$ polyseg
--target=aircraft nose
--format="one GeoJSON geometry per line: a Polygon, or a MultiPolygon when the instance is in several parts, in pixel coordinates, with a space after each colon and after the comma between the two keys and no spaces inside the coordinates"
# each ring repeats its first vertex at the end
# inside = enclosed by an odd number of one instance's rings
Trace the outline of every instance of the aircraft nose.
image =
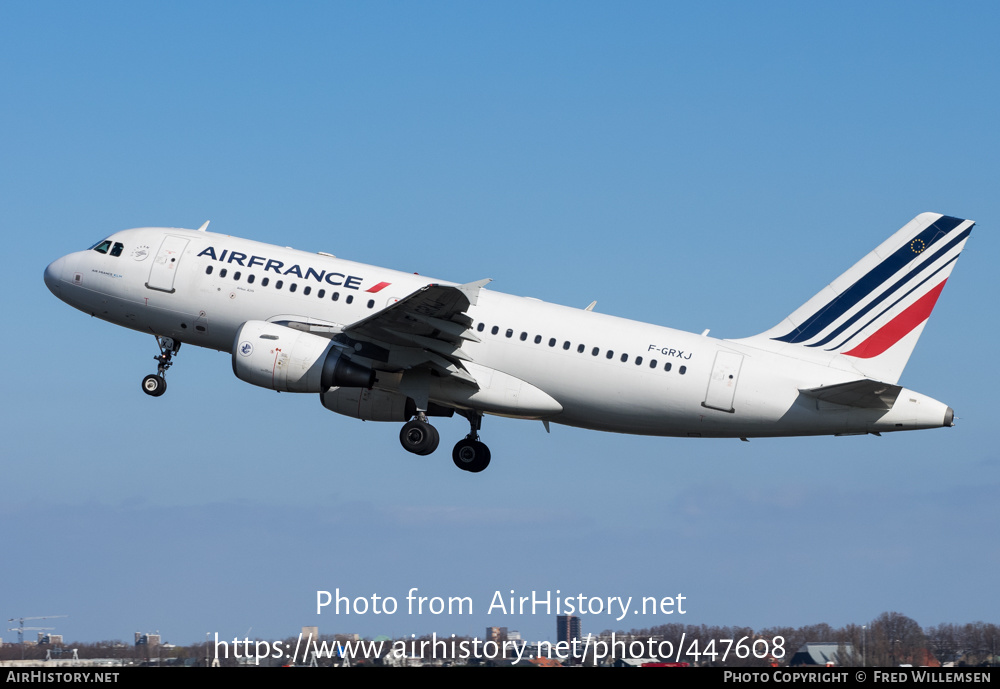
{"type": "Polygon", "coordinates": [[[44,281],[49,290],[56,296],[61,298],[61,286],[66,260],[65,256],[54,261],[47,266],[44,272],[44,281]]]}

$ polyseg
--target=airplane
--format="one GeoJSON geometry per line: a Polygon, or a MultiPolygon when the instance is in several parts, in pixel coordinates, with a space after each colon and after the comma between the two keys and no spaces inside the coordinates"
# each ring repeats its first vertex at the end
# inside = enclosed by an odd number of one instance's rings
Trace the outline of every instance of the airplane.
{"type": "Polygon", "coordinates": [[[166,392],[166,374],[183,343],[230,353],[234,374],[245,382],[279,392],[317,393],[325,409],[357,419],[402,423],[400,442],[407,451],[424,456],[436,451],[441,437],[427,417],[464,416],[471,431],[453,447],[454,465],[473,474],[488,467],[492,455],[479,436],[484,414],[552,423],[623,434],[726,438],[867,434],[953,426],[954,412],[949,406],[896,384],[975,222],[934,213],[918,215],[776,326],[743,339],[720,339],[597,313],[590,307],[577,309],[487,290],[488,279],[460,284],[206,231],[207,222],[197,230],[147,227],[117,232],[90,247],[55,260],[44,270],[44,281],[53,294],[71,306],[109,322],[155,336],[159,350],[157,372],[142,379],[142,391],[156,398],[166,392]]]}

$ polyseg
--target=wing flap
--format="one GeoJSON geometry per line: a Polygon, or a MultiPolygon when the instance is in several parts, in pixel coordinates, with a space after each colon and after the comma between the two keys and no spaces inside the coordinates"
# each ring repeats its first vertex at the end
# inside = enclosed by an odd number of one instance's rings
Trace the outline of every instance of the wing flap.
{"type": "Polygon", "coordinates": [[[473,386],[477,386],[475,378],[469,374],[462,362],[473,360],[461,348],[464,342],[481,342],[471,329],[473,322],[466,312],[477,300],[481,289],[489,279],[457,286],[433,284],[426,285],[369,317],[344,328],[343,335],[354,340],[373,343],[389,350],[388,364],[405,369],[429,367],[446,376],[450,376],[473,386]]]}

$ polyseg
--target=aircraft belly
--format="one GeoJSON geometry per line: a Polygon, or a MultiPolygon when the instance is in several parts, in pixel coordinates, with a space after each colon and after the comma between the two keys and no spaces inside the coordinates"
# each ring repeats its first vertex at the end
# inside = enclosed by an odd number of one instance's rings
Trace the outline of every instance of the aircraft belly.
{"type": "Polygon", "coordinates": [[[462,381],[448,377],[431,379],[429,397],[440,404],[478,410],[496,415],[533,419],[544,418],[559,414],[563,409],[562,405],[551,396],[537,387],[514,376],[469,362],[465,367],[479,384],[478,389],[462,381]]]}

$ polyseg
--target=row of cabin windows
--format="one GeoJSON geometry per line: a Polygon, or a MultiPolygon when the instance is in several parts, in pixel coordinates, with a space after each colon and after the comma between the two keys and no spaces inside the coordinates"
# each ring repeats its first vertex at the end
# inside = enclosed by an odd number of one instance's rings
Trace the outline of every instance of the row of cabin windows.
{"type": "MultiPolygon", "coordinates": [[[[655,370],[658,366],[658,361],[651,358],[648,362],[648,367],[655,370]]],[[[615,358],[615,351],[606,349],[605,358],[609,360],[615,358]]],[[[569,340],[562,342],[562,349],[568,351],[572,348],[572,344],[569,340]]],[[[583,344],[577,344],[576,351],[581,354],[587,351],[587,347],[583,344]]],[[[593,347],[590,352],[593,357],[599,356],[601,352],[600,347],[593,347]]],[[[555,347],[558,343],[557,338],[548,338],[548,347],[555,347]]],[[[629,361],[629,353],[622,353],[619,358],[623,364],[629,361]]],[[[637,355],[634,359],[635,365],[639,366],[643,365],[644,358],[637,355]]],[[[673,370],[672,362],[667,361],[662,368],[667,372],[673,370]]],[[[535,335],[532,341],[536,344],[541,344],[543,340],[542,335],[535,335]]],[[[507,329],[503,335],[507,338],[512,338],[514,334],[514,329],[507,329]]],[[[525,342],[528,338],[528,332],[522,331],[519,336],[520,341],[525,342]]],[[[683,376],[688,369],[684,364],[678,367],[678,373],[683,376]]],[[[493,326],[489,332],[493,335],[497,335],[500,331],[499,326],[493,326]]],[[[479,323],[476,330],[482,333],[485,329],[485,323],[479,323]]]]}
{"type": "MultiPolygon", "coordinates": [[[[260,287],[266,287],[270,285],[270,277],[266,276],[260,279],[260,287]]],[[[311,295],[313,289],[311,285],[306,285],[301,293],[305,296],[311,295]]],[[[284,281],[280,279],[274,281],[274,289],[281,290],[284,286],[284,281]]],[[[246,280],[247,284],[254,284],[256,280],[256,276],[251,273],[246,276],[246,280]]],[[[316,291],[316,297],[322,299],[326,297],[326,290],[322,288],[316,291]]],[[[288,288],[289,292],[294,293],[298,290],[298,284],[293,282],[289,284],[288,288]]],[[[242,276],[241,271],[234,271],[232,277],[233,281],[240,281],[242,276]]],[[[217,275],[221,278],[226,278],[228,273],[228,268],[222,268],[217,275]]],[[[350,304],[354,302],[354,295],[348,293],[345,297],[345,303],[350,304]]],[[[331,295],[332,301],[339,301],[340,293],[332,290],[331,295]]],[[[369,299],[367,303],[367,308],[372,309],[375,305],[375,299],[369,299]]],[[[210,265],[206,269],[206,275],[212,275],[214,266],[210,265]]]]}

